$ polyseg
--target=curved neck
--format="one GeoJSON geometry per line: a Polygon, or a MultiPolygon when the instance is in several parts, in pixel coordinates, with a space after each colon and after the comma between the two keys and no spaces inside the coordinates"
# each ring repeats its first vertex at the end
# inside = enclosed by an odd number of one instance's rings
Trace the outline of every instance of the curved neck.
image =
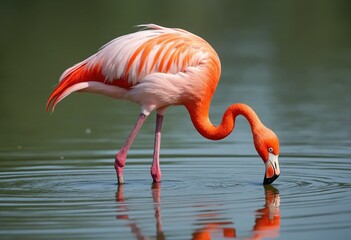
{"type": "Polygon", "coordinates": [[[251,127],[252,133],[256,129],[262,126],[262,124],[256,113],[248,105],[240,103],[229,106],[225,112],[222,118],[221,124],[215,127],[211,122],[209,118],[209,110],[210,102],[206,103],[207,104],[200,103],[186,106],[190,114],[192,122],[199,133],[206,138],[213,140],[217,140],[222,139],[229,135],[233,130],[235,126],[235,120],[238,115],[244,116],[248,121],[251,127]]]}

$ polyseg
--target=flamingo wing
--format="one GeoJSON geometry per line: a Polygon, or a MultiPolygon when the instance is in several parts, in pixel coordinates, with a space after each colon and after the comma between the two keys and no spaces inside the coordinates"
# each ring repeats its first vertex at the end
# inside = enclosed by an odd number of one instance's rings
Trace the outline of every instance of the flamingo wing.
{"type": "Polygon", "coordinates": [[[59,84],[50,96],[47,105],[47,111],[52,103],[51,109],[53,110],[56,104],[71,93],[88,87],[87,82],[93,81],[129,90],[141,82],[148,75],[155,73],[177,74],[185,72],[193,67],[199,66],[209,55],[209,49],[215,52],[203,39],[182,29],[177,29],[167,28],[152,24],[138,26],[146,27],[146,30],[140,31],[119,37],[106,44],[96,53],[90,57],[68,69],[61,75],[59,84]]]}

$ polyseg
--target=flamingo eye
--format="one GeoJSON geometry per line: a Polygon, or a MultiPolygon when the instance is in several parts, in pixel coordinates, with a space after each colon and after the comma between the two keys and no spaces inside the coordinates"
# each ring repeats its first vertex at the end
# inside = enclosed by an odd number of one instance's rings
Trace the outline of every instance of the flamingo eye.
{"type": "Polygon", "coordinates": [[[273,153],[273,148],[269,147],[271,148],[268,148],[268,151],[271,153],[273,153]]]}

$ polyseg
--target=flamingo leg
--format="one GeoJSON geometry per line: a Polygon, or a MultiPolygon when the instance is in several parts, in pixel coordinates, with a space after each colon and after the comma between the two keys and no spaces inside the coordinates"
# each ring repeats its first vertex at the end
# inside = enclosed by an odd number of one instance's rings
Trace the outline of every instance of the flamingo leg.
{"type": "Polygon", "coordinates": [[[161,132],[163,119],[163,115],[159,114],[157,114],[156,121],[155,138],[154,145],[154,149],[153,160],[151,168],[151,175],[153,179],[153,182],[160,182],[161,180],[161,172],[159,158],[160,152],[161,136],[161,132]]]}
{"type": "Polygon", "coordinates": [[[114,165],[116,170],[117,176],[118,184],[122,184],[124,183],[123,174],[123,169],[125,165],[126,158],[129,150],[138,132],[145,121],[147,117],[145,114],[140,114],[134,126],[125,143],[116,155],[115,159],[115,163],[114,165]]]}

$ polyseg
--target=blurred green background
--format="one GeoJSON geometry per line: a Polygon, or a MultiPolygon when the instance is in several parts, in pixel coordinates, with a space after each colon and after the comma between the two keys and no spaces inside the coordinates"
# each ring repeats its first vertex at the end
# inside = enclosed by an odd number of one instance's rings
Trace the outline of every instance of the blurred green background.
{"type": "MultiPolygon", "coordinates": [[[[105,126],[131,124],[134,120],[139,110],[138,106],[88,94],[74,94],[58,106],[54,117],[44,111],[46,100],[64,70],[94,53],[105,43],[114,38],[138,30],[132,26],[144,23],[153,23],[166,26],[183,28],[203,37],[217,50],[222,61],[222,77],[218,91],[225,91],[224,83],[235,81],[238,86],[245,80],[245,74],[250,74],[250,67],[255,77],[246,94],[226,93],[226,99],[218,99],[218,93],[213,100],[224,107],[213,117],[219,119],[226,106],[233,102],[246,101],[249,105],[265,78],[271,78],[268,83],[273,90],[277,100],[271,103],[282,108],[295,107],[312,102],[332,106],[330,110],[351,112],[345,109],[338,109],[340,102],[350,105],[350,97],[351,27],[350,1],[162,1],[114,1],[110,0],[96,1],[8,1],[0,0],[0,7],[0,62],[0,141],[2,149],[12,149],[33,144],[40,145],[52,138],[68,137],[83,135],[86,128],[93,128],[102,134],[106,134],[105,126]],[[275,74],[257,72],[254,66],[259,61],[264,62],[275,74]],[[336,95],[345,97],[340,99],[336,95]]],[[[174,110],[181,112],[185,117],[183,110],[174,110]]]]}
{"type": "MultiPolygon", "coordinates": [[[[276,182],[281,198],[281,225],[276,229],[282,239],[317,239],[344,238],[350,231],[350,219],[351,73],[351,1],[297,0],[292,1],[178,0],[119,1],[107,0],[92,1],[42,0],[0,0],[0,236],[5,238],[38,239],[58,238],[83,239],[130,239],[131,233],[127,223],[139,223],[149,236],[154,236],[154,218],[157,204],[152,202],[149,171],[151,161],[154,132],[154,115],[146,122],[132,147],[125,172],[126,184],[126,201],[117,198],[113,162],[117,149],[122,145],[139,113],[139,105],[90,94],[74,93],[58,105],[53,114],[45,112],[46,101],[63,71],[93,54],[105,43],[119,36],[139,30],[133,26],[145,23],[153,23],[169,27],[183,28],[206,39],[218,53],[222,63],[222,76],[211,105],[211,118],[215,124],[219,122],[225,109],[232,103],[243,102],[253,107],[264,123],[276,132],[281,142],[280,163],[282,174],[276,182]],[[129,203],[131,221],[118,221],[118,208],[125,219],[125,203],[129,203]]],[[[214,142],[202,138],[193,127],[186,110],[182,107],[169,108],[165,117],[161,150],[161,163],[164,176],[162,195],[163,218],[166,236],[186,239],[213,218],[219,222],[234,221],[240,236],[251,236],[253,223],[262,216],[255,210],[267,206],[265,192],[261,185],[263,168],[253,146],[251,132],[245,119],[238,118],[235,133],[223,140],[214,142]]]]}

